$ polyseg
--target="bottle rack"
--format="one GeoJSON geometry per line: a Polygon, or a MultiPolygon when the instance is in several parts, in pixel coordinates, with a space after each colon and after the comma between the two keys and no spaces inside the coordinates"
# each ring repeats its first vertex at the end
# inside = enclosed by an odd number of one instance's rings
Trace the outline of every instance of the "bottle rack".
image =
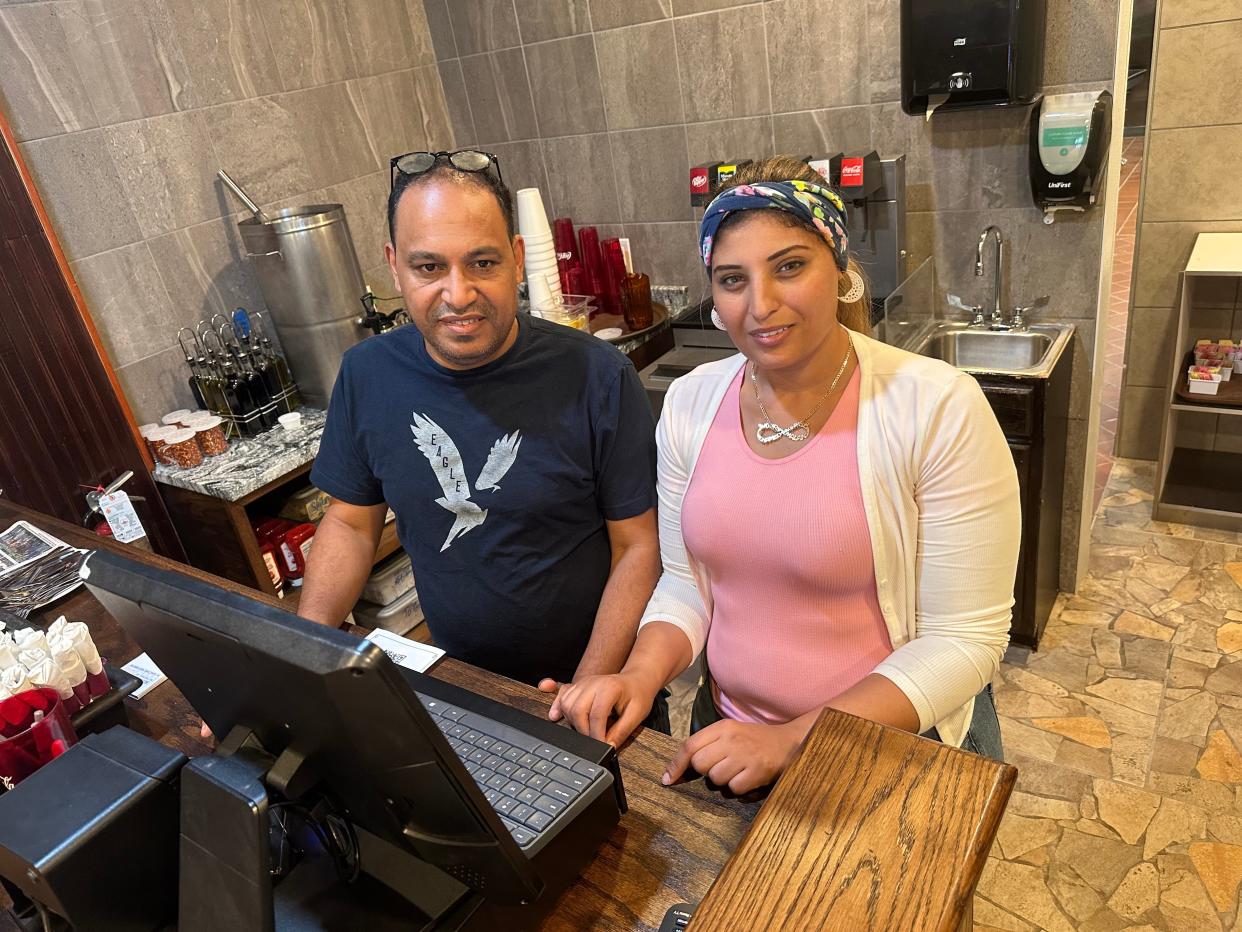
{"type": "Polygon", "coordinates": [[[275,427],[280,415],[296,410],[303,403],[284,356],[275,350],[260,321],[261,314],[250,315],[240,308],[231,320],[217,313],[209,321],[200,321],[195,329],[182,328],[177,335],[189,373],[188,384],[198,405],[221,417],[228,437],[251,437],[275,427]],[[183,336],[188,333],[193,343],[188,348],[183,336]]]}

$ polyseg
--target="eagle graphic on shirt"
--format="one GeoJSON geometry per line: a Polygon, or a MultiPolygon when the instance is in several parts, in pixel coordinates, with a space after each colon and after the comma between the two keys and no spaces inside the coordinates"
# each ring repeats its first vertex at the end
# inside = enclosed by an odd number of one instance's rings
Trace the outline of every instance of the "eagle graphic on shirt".
{"type": "MultiPolygon", "coordinates": [[[[447,550],[456,538],[483,523],[488,512],[472,500],[470,484],[465,473],[461,456],[452,438],[430,417],[412,412],[414,423],[410,425],[416,445],[430,465],[443,492],[443,497],[435,499],[436,503],[454,515],[454,521],[439,552],[447,550]]],[[[474,484],[476,491],[499,491],[499,483],[515,462],[521,442],[520,431],[515,431],[495,441],[490,450],[486,461],[474,484]]]]}

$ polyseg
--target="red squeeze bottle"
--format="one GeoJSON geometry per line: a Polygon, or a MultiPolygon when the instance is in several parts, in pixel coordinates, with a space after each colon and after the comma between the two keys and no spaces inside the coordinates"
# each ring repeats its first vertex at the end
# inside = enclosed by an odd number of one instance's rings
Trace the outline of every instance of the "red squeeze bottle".
{"type": "Polygon", "coordinates": [[[269,543],[272,548],[279,569],[286,579],[291,579],[286,574],[286,566],[279,546],[284,534],[295,526],[295,523],[286,519],[268,517],[252,519],[252,526],[261,550],[264,543],[269,543]]]}
{"type": "Polygon", "coordinates": [[[306,564],[316,527],[313,523],[302,523],[285,532],[280,542],[279,549],[282,559],[282,568],[294,587],[301,586],[306,568],[306,564]]]}
{"type": "Polygon", "coordinates": [[[284,580],[280,565],[280,560],[277,555],[275,546],[268,540],[260,540],[259,549],[276,594],[280,598],[284,598],[283,586],[284,580]]]}

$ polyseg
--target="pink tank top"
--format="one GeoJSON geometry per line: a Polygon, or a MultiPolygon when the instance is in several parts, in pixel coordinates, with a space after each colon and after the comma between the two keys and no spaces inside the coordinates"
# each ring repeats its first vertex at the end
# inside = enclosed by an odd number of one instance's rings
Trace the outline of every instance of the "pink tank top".
{"type": "Polygon", "coordinates": [[[709,429],[681,510],[686,548],[710,573],[713,608],[706,649],[720,711],[730,718],[747,722],[782,723],[821,706],[868,675],[893,649],[878,602],[871,545],[858,474],[856,439],[860,375],[856,369],[826,425],[801,448],[780,460],[766,460],[749,448],[742,433],[738,399],[746,367],[730,385],[709,429]]]}

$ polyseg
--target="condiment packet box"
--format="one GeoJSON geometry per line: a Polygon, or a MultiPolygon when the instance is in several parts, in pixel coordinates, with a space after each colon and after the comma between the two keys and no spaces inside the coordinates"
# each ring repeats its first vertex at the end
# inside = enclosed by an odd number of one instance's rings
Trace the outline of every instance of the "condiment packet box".
{"type": "Polygon", "coordinates": [[[1198,340],[1195,345],[1193,354],[1195,366],[1219,369],[1222,381],[1230,381],[1234,370],[1240,360],[1240,350],[1232,340],[1198,340]]]}
{"type": "Polygon", "coordinates": [[[1219,369],[1215,367],[1201,366],[1191,366],[1188,371],[1188,384],[1190,393],[1194,394],[1213,395],[1217,394],[1222,377],[1219,369]]]}

